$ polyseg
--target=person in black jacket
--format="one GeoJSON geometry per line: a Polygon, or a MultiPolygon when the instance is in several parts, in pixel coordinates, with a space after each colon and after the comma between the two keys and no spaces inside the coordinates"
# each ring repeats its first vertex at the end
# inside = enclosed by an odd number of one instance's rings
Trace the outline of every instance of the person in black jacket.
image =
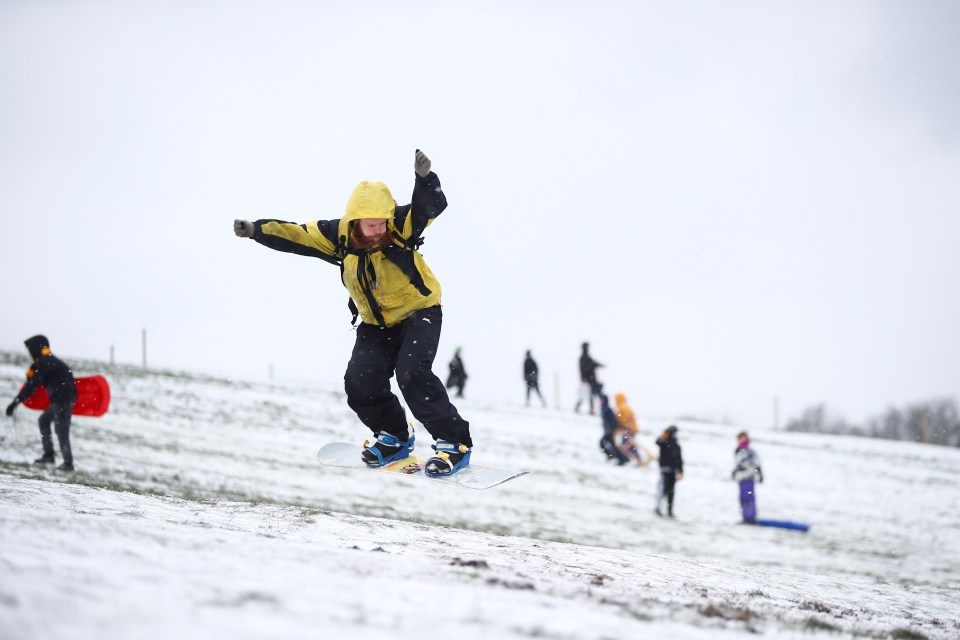
{"type": "MultiPolygon", "coordinates": [[[[585,341],[582,345],[582,352],[579,362],[579,367],[582,386],[588,389],[589,395],[589,411],[590,415],[594,415],[594,397],[598,397],[602,390],[602,385],[598,382],[596,370],[604,366],[592,358],[589,353],[589,343],[585,341]]],[[[575,412],[579,412],[582,399],[578,399],[575,408],[575,412]]]]}
{"type": "Polygon", "coordinates": [[[546,407],[546,403],[539,388],[538,380],[539,376],[538,366],[536,362],[532,357],[530,350],[527,350],[524,365],[524,378],[526,385],[526,406],[529,406],[531,391],[535,391],[539,397],[543,406],[546,407]]]}
{"type": "Polygon", "coordinates": [[[673,511],[674,493],[676,480],[683,480],[683,466],[682,451],[676,436],[678,430],[676,426],[670,425],[656,442],[660,452],[659,458],[660,472],[655,508],[656,515],[662,516],[661,504],[665,498],[667,505],[667,517],[674,517],[673,511]]]}
{"type": "Polygon", "coordinates": [[[456,398],[463,398],[463,392],[467,376],[461,355],[461,348],[457,347],[454,355],[449,364],[449,375],[446,384],[446,389],[457,389],[456,398]]]}
{"type": "Polygon", "coordinates": [[[41,385],[45,388],[50,399],[50,406],[40,415],[39,423],[43,453],[34,463],[44,465],[55,463],[55,454],[51,434],[51,422],[54,423],[63,463],[56,469],[66,471],[74,471],[69,433],[73,407],[77,400],[76,383],[71,369],[61,360],[51,354],[49,342],[44,335],[36,335],[24,341],[27,349],[34,361],[26,373],[27,381],[24,387],[6,409],[6,416],[12,416],[18,405],[29,398],[41,385]]]}

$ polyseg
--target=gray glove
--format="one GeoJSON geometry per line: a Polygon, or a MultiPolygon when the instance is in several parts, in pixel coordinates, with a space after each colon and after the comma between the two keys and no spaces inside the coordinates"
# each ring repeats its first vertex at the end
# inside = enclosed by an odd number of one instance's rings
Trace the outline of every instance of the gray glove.
{"type": "Polygon", "coordinates": [[[241,237],[252,238],[254,235],[254,225],[251,221],[236,219],[234,222],[234,232],[236,236],[241,237]]]}
{"type": "Polygon", "coordinates": [[[420,149],[416,150],[414,167],[417,175],[424,178],[430,173],[431,167],[431,161],[420,149]]]}

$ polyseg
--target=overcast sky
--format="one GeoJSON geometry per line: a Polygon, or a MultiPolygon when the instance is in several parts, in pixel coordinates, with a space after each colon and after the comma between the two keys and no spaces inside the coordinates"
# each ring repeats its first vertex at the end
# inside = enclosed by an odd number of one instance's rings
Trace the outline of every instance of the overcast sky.
{"type": "Polygon", "coordinates": [[[548,399],[573,407],[580,342],[589,340],[609,390],[625,392],[641,416],[694,415],[760,426],[773,422],[773,397],[780,397],[780,422],[821,401],[857,422],[889,407],[960,391],[960,2],[489,2],[73,2],[4,0],[0,5],[0,261],[6,284],[0,308],[0,349],[21,350],[24,338],[43,331],[61,356],[140,361],[141,329],[147,328],[149,365],[253,376],[275,375],[339,384],[354,340],[338,269],[321,261],[275,252],[232,235],[233,218],[303,221],[341,217],[350,191],[360,180],[384,180],[402,205],[410,200],[415,148],[428,152],[450,206],[428,231],[422,252],[444,287],[444,333],[435,370],[443,376],[455,346],[463,346],[469,401],[522,401],[521,364],[528,347],[539,361],[548,399]]]}

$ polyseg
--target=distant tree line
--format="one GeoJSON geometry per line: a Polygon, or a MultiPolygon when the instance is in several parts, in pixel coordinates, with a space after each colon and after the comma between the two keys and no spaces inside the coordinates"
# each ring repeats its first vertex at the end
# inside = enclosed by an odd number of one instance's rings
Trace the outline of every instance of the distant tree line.
{"type": "Polygon", "coordinates": [[[799,417],[790,420],[786,426],[786,430],[816,433],[841,434],[929,443],[956,447],[960,447],[960,414],[956,400],[951,398],[938,398],[910,404],[903,408],[890,407],[885,413],[869,419],[862,425],[849,423],[822,403],[806,408],[799,417]]]}

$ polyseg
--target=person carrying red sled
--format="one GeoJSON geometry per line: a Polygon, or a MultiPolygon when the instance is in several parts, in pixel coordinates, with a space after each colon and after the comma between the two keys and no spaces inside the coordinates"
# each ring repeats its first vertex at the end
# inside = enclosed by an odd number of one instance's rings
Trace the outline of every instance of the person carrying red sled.
{"type": "Polygon", "coordinates": [[[56,460],[51,431],[52,422],[58,439],[63,463],[56,468],[63,471],[74,471],[72,450],[70,440],[70,429],[73,407],[77,400],[77,390],[74,376],[69,366],[51,353],[48,339],[42,335],[37,335],[27,339],[24,343],[33,361],[26,374],[27,380],[25,386],[6,409],[6,416],[12,416],[18,405],[30,398],[39,386],[44,386],[50,399],[50,404],[41,414],[38,420],[43,451],[42,456],[35,460],[35,464],[44,465],[54,464],[56,460]]]}

